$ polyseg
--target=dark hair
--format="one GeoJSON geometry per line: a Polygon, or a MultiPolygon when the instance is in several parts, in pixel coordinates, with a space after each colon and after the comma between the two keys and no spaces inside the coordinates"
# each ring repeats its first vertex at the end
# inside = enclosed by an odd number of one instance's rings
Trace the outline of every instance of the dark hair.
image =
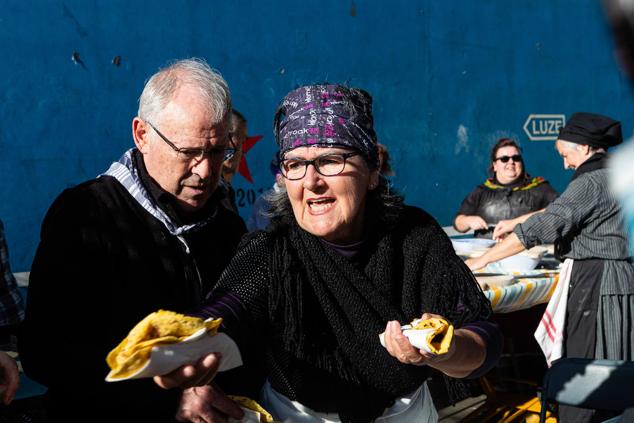
{"type": "Polygon", "coordinates": [[[394,172],[391,166],[390,161],[390,156],[386,146],[382,144],[378,143],[377,146],[379,154],[380,168],[380,173],[385,176],[393,176],[394,172]]]}
{"type": "Polygon", "coordinates": [[[230,121],[230,132],[235,132],[239,126],[240,125],[242,125],[246,127],[247,123],[247,121],[245,117],[237,110],[232,108],[231,112],[230,121]]]}
{"type": "MultiPolygon", "coordinates": [[[[510,138],[500,138],[494,145],[491,150],[490,157],[491,162],[489,168],[489,173],[493,176],[494,171],[493,170],[493,164],[496,158],[498,150],[505,147],[515,147],[521,154],[522,150],[518,143],[514,139],[510,138]]],[[[522,173],[524,173],[524,168],[522,173]]]]}

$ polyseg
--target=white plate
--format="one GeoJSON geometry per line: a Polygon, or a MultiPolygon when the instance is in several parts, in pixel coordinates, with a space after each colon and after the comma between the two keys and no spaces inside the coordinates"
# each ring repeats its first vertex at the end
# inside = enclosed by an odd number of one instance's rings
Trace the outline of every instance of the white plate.
{"type": "Polygon", "coordinates": [[[512,275],[516,277],[526,277],[542,275],[545,273],[552,273],[552,271],[542,270],[543,269],[521,270],[509,270],[501,266],[499,262],[491,263],[484,268],[474,272],[473,272],[477,277],[479,274],[496,275],[512,275]]]}
{"type": "Polygon", "coordinates": [[[466,256],[471,256],[475,253],[483,252],[495,245],[495,241],[487,239],[477,238],[464,238],[462,239],[452,239],[451,241],[454,248],[456,254],[466,256]]]}

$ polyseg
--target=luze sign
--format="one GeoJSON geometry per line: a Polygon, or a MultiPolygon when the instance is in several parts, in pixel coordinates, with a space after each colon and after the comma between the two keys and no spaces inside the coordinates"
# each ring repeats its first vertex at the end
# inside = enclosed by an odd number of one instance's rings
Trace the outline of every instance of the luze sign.
{"type": "Polygon", "coordinates": [[[556,140],[560,130],[565,124],[565,115],[561,114],[531,114],[529,116],[524,124],[523,128],[529,139],[534,141],[551,140],[556,140]]]}

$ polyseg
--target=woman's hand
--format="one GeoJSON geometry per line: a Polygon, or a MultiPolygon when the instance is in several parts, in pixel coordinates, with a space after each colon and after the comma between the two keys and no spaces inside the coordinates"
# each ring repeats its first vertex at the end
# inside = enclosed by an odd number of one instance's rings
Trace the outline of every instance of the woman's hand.
{"type": "MultiPolygon", "coordinates": [[[[407,338],[402,334],[400,323],[396,321],[391,321],[387,325],[384,337],[384,342],[389,353],[402,363],[414,365],[428,365],[452,377],[460,378],[468,376],[484,362],[486,355],[486,345],[483,339],[478,334],[467,329],[455,329],[447,354],[436,355],[423,350],[419,350],[412,346],[407,338]]],[[[434,317],[444,319],[442,316],[428,313],[424,313],[420,319],[426,319],[434,317]]]]}
{"type": "Polygon", "coordinates": [[[517,223],[515,219],[510,219],[508,220],[502,220],[497,223],[494,229],[492,237],[496,241],[501,241],[509,233],[513,231],[517,223]]]}
{"type": "Polygon", "coordinates": [[[154,377],[154,382],[161,387],[165,389],[170,389],[176,387],[183,389],[199,386],[207,385],[212,381],[216,374],[220,363],[221,357],[221,353],[212,353],[200,359],[197,363],[182,366],[168,374],[154,377]]]}
{"type": "Polygon", "coordinates": [[[481,257],[476,257],[478,258],[472,258],[465,260],[465,263],[469,268],[472,271],[478,270],[483,268],[487,266],[489,263],[481,257]]]}
{"type": "Polygon", "coordinates": [[[472,271],[477,270],[484,267],[490,263],[492,263],[521,252],[525,250],[524,246],[515,233],[510,233],[504,240],[498,243],[484,254],[479,257],[466,260],[465,263],[472,271]]]}
{"type": "Polygon", "coordinates": [[[505,220],[500,221],[496,226],[493,233],[493,239],[497,241],[501,241],[505,238],[507,234],[511,233],[518,224],[523,224],[527,219],[536,214],[541,213],[546,209],[541,209],[536,211],[525,214],[517,217],[513,219],[505,220]]]}
{"type": "Polygon", "coordinates": [[[456,220],[456,227],[459,231],[464,232],[471,230],[485,230],[489,227],[482,217],[475,215],[460,215],[456,220]]]}
{"type": "MultiPolygon", "coordinates": [[[[384,334],[384,340],[386,348],[390,354],[403,364],[419,365],[432,365],[437,362],[447,360],[452,356],[455,349],[455,345],[453,339],[446,354],[436,355],[421,349],[420,350],[412,346],[408,338],[402,333],[401,324],[397,321],[389,321],[384,334]]],[[[426,313],[422,315],[421,319],[438,318],[444,319],[443,317],[435,314],[426,313]]]]}

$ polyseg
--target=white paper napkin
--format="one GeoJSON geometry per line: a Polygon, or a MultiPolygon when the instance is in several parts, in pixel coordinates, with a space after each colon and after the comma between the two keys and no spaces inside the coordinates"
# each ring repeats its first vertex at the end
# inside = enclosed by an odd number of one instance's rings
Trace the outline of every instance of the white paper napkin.
{"type": "MultiPolygon", "coordinates": [[[[423,329],[419,330],[413,329],[411,325],[405,325],[400,327],[403,332],[403,335],[408,338],[412,346],[430,353],[432,352],[427,341],[427,337],[430,332],[434,332],[435,329],[432,328],[428,329],[423,329]]],[[[379,336],[381,344],[385,347],[384,337],[384,333],[381,333],[379,336]]]]}
{"type": "Polygon", "coordinates": [[[203,328],[180,342],[166,345],[153,346],[149,361],[139,371],[125,378],[112,378],[112,371],[106,376],[106,381],[111,382],[150,377],[166,374],[188,363],[194,363],[207,354],[219,351],[222,355],[219,371],[229,370],[242,365],[241,354],[236,344],[228,335],[221,333],[209,335],[206,328],[203,328]]]}

